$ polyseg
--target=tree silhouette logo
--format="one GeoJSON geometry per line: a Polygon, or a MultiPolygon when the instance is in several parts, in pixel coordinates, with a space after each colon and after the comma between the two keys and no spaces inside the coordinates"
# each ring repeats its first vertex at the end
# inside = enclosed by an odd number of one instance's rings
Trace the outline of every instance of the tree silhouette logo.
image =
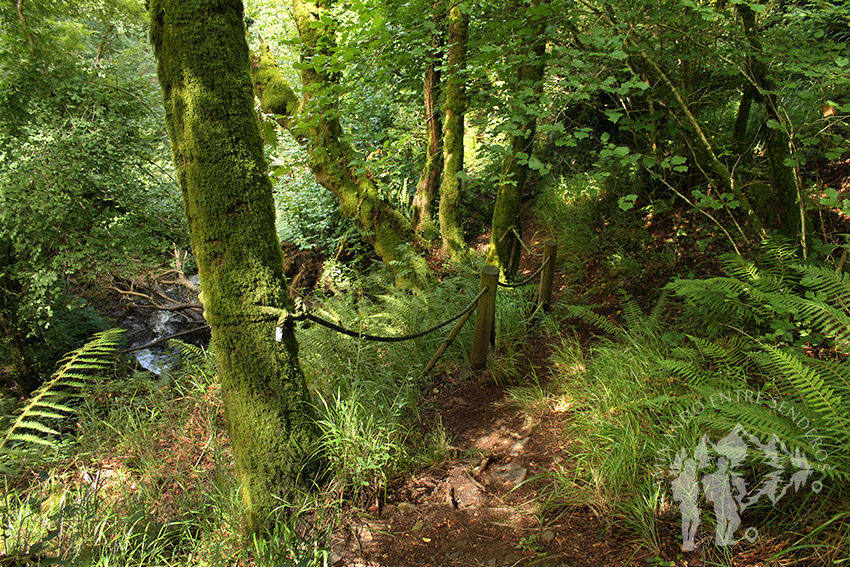
{"type": "MultiPolygon", "coordinates": [[[[730,433],[713,444],[704,434],[693,450],[680,449],[668,470],[672,476],[671,487],[673,499],[678,503],[681,513],[682,551],[695,550],[695,540],[701,518],[700,495],[713,506],[715,521],[715,543],[719,546],[730,546],[736,542],[735,535],[741,525],[741,513],[764,497],[774,505],[792,489],[796,492],[805,487],[815,470],[806,455],[796,448],[792,452],[775,434],[765,443],[737,423],[730,433]],[[744,476],[739,470],[742,465],[753,458],[769,469],[756,486],[749,486],[744,476]]],[[[747,527],[743,536],[752,543],[758,538],[758,532],[755,527],[747,527]]],[[[821,481],[812,481],[811,489],[818,494],[822,488],[821,481]]]]}

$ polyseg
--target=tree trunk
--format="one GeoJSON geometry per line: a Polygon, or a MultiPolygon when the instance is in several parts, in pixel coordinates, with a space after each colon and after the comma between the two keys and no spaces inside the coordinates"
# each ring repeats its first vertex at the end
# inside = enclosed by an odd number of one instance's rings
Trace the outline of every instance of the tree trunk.
{"type": "Polygon", "coordinates": [[[756,90],[752,85],[748,85],[744,89],[734,124],[733,131],[733,140],[739,154],[746,150],[748,139],[747,141],[746,132],[750,114],[751,107],[756,94],[756,90]]]}
{"type": "Polygon", "coordinates": [[[522,199],[529,171],[529,160],[532,154],[534,138],[536,131],[536,107],[543,87],[544,61],[546,41],[544,35],[546,18],[535,10],[540,6],[540,0],[532,0],[528,7],[536,14],[529,17],[526,49],[529,57],[528,62],[520,66],[517,73],[518,82],[515,97],[520,100],[515,111],[524,114],[519,129],[521,133],[512,136],[510,153],[505,162],[494,209],[487,262],[498,266],[505,275],[513,277],[518,269],[521,244],[516,236],[521,234],[520,216],[522,199]],[[532,97],[524,97],[521,93],[530,88],[532,97]]]}
{"type": "Polygon", "coordinates": [[[458,175],[463,173],[464,161],[464,115],[467,104],[465,88],[465,75],[468,25],[469,17],[463,11],[460,5],[455,5],[449,10],[449,28],[445,116],[445,125],[443,151],[444,171],[440,191],[439,218],[443,252],[446,257],[455,260],[464,260],[469,254],[460,221],[461,190],[462,182],[458,175]]]}
{"type": "Polygon", "coordinates": [[[303,98],[299,100],[279,69],[268,47],[263,45],[254,57],[253,72],[256,93],[265,112],[278,115],[279,123],[307,148],[309,166],[318,182],[337,196],[340,204],[340,215],[354,221],[361,230],[364,238],[395,275],[397,284],[409,287],[423,286],[428,280],[430,271],[426,262],[411,245],[415,239],[413,228],[407,218],[381,198],[379,189],[365,173],[357,174],[351,166],[355,153],[351,144],[342,140],[342,130],[338,116],[336,78],[324,70],[324,66],[313,64],[315,55],[331,59],[333,54],[335,26],[325,4],[293,0],[294,16],[302,43],[302,68],[303,98]]]}
{"type": "Polygon", "coordinates": [[[273,196],[256,119],[241,1],[230,0],[150,0],[151,35],[166,112],[166,124],[183,199],[194,254],[200,274],[205,315],[211,326],[228,429],[249,532],[258,532],[269,526],[275,511],[297,497],[300,483],[310,478],[310,465],[315,449],[315,426],[309,395],[297,356],[298,347],[291,322],[284,325],[281,342],[275,342],[276,317],[263,313],[262,307],[287,308],[289,303],[280,248],[275,232],[273,196]]]}
{"type": "Polygon", "coordinates": [[[758,103],[762,118],[766,153],[770,164],[774,197],[769,205],[766,217],[770,226],[785,232],[792,233],[796,232],[799,209],[797,204],[798,190],[795,167],[787,164],[792,157],[789,132],[791,127],[779,112],[779,102],[776,97],[766,66],[761,59],[762,48],[759,37],[754,11],[747,4],[740,4],[736,6],[750,51],[747,61],[755,91],[755,99],[758,103]]]}
{"type": "Polygon", "coordinates": [[[428,141],[426,162],[417,186],[412,205],[413,211],[412,224],[416,233],[428,241],[437,237],[438,229],[433,220],[433,204],[438,192],[443,165],[443,157],[441,149],[442,125],[438,107],[441,74],[439,64],[442,58],[443,40],[442,24],[444,17],[440,0],[436,0],[433,5],[433,13],[432,22],[434,26],[431,36],[431,47],[427,55],[428,59],[425,70],[423,89],[426,124],[428,141]]]}

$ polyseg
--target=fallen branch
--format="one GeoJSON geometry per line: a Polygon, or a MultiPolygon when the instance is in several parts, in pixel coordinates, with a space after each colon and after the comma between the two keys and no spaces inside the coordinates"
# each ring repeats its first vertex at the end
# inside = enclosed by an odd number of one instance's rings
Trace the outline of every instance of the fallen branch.
{"type": "Polygon", "coordinates": [[[196,333],[210,328],[208,324],[204,324],[198,327],[160,338],[145,344],[120,351],[118,354],[124,354],[150,348],[172,339],[187,335],[196,333]]]}

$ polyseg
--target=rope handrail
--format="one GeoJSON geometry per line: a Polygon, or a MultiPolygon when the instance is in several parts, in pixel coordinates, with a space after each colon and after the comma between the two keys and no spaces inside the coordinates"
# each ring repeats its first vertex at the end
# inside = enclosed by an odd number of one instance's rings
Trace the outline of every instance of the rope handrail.
{"type": "MultiPolygon", "coordinates": [[[[519,232],[514,228],[509,229],[514,235],[517,240],[526,251],[530,255],[536,257],[543,257],[545,254],[537,253],[533,252],[525,243],[522,238],[519,232]]],[[[539,231],[532,236],[532,240],[534,239],[539,232],[539,231]]]]}
{"type": "Polygon", "coordinates": [[[512,283],[508,283],[498,282],[498,286],[506,288],[515,288],[527,285],[532,282],[535,277],[541,273],[552,257],[547,257],[538,269],[532,274],[525,279],[519,282],[512,283]]]}
{"type": "Polygon", "coordinates": [[[342,334],[355,338],[377,342],[400,342],[419,338],[435,331],[457,320],[473,310],[477,305],[478,301],[489,291],[489,287],[484,287],[476,296],[464,309],[450,318],[420,332],[399,336],[381,336],[349,330],[339,325],[307,312],[300,313],[295,319],[306,319],[342,334]]]}
{"type": "MultiPolygon", "coordinates": [[[[498,287],[515,288],[527,285],[542,273],[536,308],[528,320],[532,320],[541,309],[548,312],[550,308],[556,248],[555,242],[547,241],[544,245],[544,261],[535,272],[520,282],[504,283],[498,281],[500,272],[498,267],[486,264],[481,271],[481,288],[477,295],[459,312],[445,320],[422,331],[398,336],[382,336],[352,330],[307,311],[302,300],[296,297],[293,310],[261,305],[247,311],[247,318],[243,312],[228,317],[212,317],[212,324],[232,324],[277,320],[273,339],[278,342],[283,340],[285,326],[294,322],[307,320],[346,336],[376,342],[390,343],[407,341],[423,337],[440,329],[453,322],[457,323],[423,371],[423,375],[428,373],[448,348],[477,307],[478,311],[470,356],[470,368],[477,371],[486,367],[487,352],[491,342],[495,347],[495,336],[496,294],[498,287]]],[[[203,311],[208,324],[123,351],[125,353],[151,347],[173,338],[210,328],[210,313],[203,311]]]]}

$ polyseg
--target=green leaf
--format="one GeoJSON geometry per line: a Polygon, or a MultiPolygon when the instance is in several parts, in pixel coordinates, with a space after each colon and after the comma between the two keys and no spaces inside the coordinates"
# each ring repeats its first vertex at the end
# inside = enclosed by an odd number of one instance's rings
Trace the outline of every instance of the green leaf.
{"type": "Polygon", "coordinates": [[[781,129],[782,127],[780,123],[774,119],[770,119],[766,121],[766,126],[771,129],[781,129]]]}
{"type": "Polygon", "coordinates": [[[783,164],[788,167],[792,167],[792,168],[796,167],[800,164],[799,163],[796,159],[790,157],[783,160],[783,164]]]}
{"type": "Polygon", "coordinates": [[[610,110],[606,110],[605,112],[608,118],[611,122],[616,124],[618,121],[623,115],[623,113],[610,110]]]}
{"type": "Polygon", "coordinates": [[[621,210],[627,211],[634,208],[637,195],[635,194],[631,194],[620,197],[618,200],[618,205],[621,210]]]}
{"type": "Polygon", "coordinates": [[[675,155],[670,158],[670,163],[675,166],[684,164],[688,161],[687,160],[684,156],[675,155]]]}
{"type": "Polygon", "coordinates": [[[658,162],[657,162],[656,158],[655,158],[651,156],[643,156],[642,159],[643,163],[647,168],[651,168],[655,166],[658,162]]]}
{"type": "Polygon", "coordinates": [[[544,170],[545,166],[536,156],[532,156],[529,160],[528,165],[529,168],[536,171],[544,170]]]}

